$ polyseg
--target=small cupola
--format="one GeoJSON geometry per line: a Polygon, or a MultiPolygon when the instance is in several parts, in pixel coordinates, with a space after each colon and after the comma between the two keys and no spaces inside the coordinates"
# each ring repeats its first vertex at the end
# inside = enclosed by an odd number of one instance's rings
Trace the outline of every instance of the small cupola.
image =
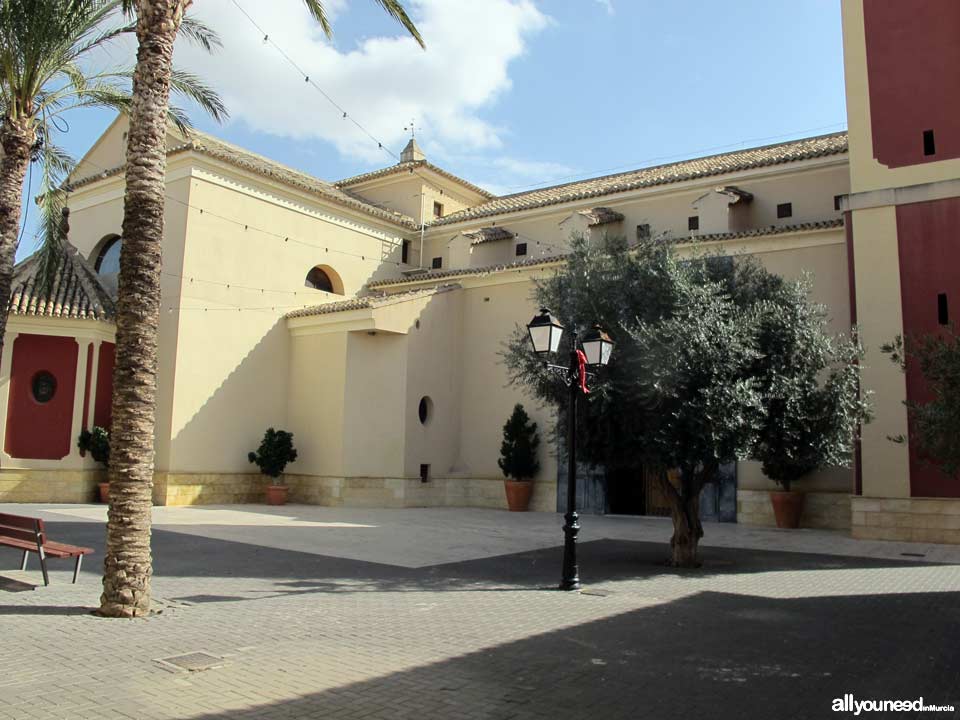
{"type": "Polygon", "coordinates": [[[415,138],[411,138],[401,153],[401,162],[423,161],[427,158],[416,142],[415,138]]]}

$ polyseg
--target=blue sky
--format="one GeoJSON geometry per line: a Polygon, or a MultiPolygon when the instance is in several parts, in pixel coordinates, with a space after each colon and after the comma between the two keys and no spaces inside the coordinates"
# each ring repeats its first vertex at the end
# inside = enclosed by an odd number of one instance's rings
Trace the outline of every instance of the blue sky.
{"type": "MultiPolygon", "coordinates": [[[[498,193],[517,192],[540,185],[738,148],[841,130],[846,128],[839,0],[737,0],[725,3],[697,0],[414,0],[408,4],[428,46],[421,52],[371,0],[328,0],[336,35],[330,44],[311,25],[298,0],[235,0],[332,98],[397,154],[408,138],[403,129],[413,117],[419,128],[417,138],[432,162],[498,193]]],[[[333,180],[396,162],[354,127],[278,55],[230,0],[198,0],[197,12],[222,33],[225,49],[211,58],[195,48],[178,45],[175,62],[207,78],[224,95],[233,117],[221,127],[194,112],[197,127],[325,179],[333,180]]],[[[69,130],[59,141],[79,158],[113,119],[109,112],[82,111],[68,116],[69,130]]],[[[132,57],[133,47],[116,48],[102,61],[105,67],[132,57]]],[[[33,209],[18,258],[33,250],[33,209]]]]}

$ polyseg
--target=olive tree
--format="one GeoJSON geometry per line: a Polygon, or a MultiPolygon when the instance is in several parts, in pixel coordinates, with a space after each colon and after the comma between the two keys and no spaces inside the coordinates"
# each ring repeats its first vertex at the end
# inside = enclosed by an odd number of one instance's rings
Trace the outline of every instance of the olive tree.
{"type": "MultiPolygon", "coordinates": [[[[585,321],[600,323],[617,344],[613,359],[594,382],[589,402],[580,404],[582,431],[578,438],[580,456],[609,470],[643,467],[655,478],[672,511],[671,564],[687,567],[699,565],[698,544],[704,532],[699,519],[699,496],[705,484],[714,481],[721,465],[752,457],[791,480],[819,465],[848,463],[856,424],[865,418],[865,402],[857,392],[859,345],[827,336],[823,312],[809,301],[807,284],[785,282],[748,259],[736,262],[693,250],[681,259],[670,241],[661,238],[642,241],[632,248],[620,237],[593,244],[575,236],[569,256],[555,274],[536,285],[535,298],[569,328],[585,321]],[[680,470],[677,485],[668,481],[668,470],[680,470]]],[[[503,355],[512,382],[529,388],[537,398],[562,407],[567,395],[529,349],[525,328],[517,328],[503,355]]],[[[559,352],[569,351],[569,334],[559,352]]]]}

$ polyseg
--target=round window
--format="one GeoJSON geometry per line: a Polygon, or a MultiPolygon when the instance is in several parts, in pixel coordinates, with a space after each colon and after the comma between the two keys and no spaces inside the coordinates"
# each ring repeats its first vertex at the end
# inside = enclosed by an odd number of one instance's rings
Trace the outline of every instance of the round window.
{"type": "Polygon", "coordinates": [[[421,424],[426,424],[432,413],[433,405],[432,401],[429,397],[425,396],[419,401],[418,416],[421,424]]]}
{"type": "Polygon", "coordinates": [[[46,403],[53,399],[56,392],[57,385],[55,377],[50,373],[46,371],[41,371],[34,376],[31,386],[32,394],[35,401],[39,403],[46,403]]]}

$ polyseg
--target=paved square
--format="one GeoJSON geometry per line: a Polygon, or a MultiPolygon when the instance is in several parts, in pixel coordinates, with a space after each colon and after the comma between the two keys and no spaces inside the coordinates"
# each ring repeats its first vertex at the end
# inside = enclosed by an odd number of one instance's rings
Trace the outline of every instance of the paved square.
{"type": "Polygon", "coordinates": [[[771,530],[708,524],[702,571],[675,571],[662,566],[671,526],[659,519],[584,516],[580,556],[584,593],[553,591],[560,575],[560,517],[468,509],[374,510],[288,507],[155,508],[155,615],[135,621],[105,620],[89,615],[99,599],[104,507],[0,505],[0,511],[43,516],[54,539],[96,547],[76,586],[70,584],[70,563],[53,561],[52,586],[41,587],[35,556],[27,572],[18,571],[19,553],[0,549],[0,719],[13,718],[258,718],[666,718],[688,713],[693,717],[815,718],[845,716],[831,711],[832,700],[850,692],[858,699],[913,699],[960,706],[960,602],[960,547],[854,541],[837,532],[771,530]]]}

